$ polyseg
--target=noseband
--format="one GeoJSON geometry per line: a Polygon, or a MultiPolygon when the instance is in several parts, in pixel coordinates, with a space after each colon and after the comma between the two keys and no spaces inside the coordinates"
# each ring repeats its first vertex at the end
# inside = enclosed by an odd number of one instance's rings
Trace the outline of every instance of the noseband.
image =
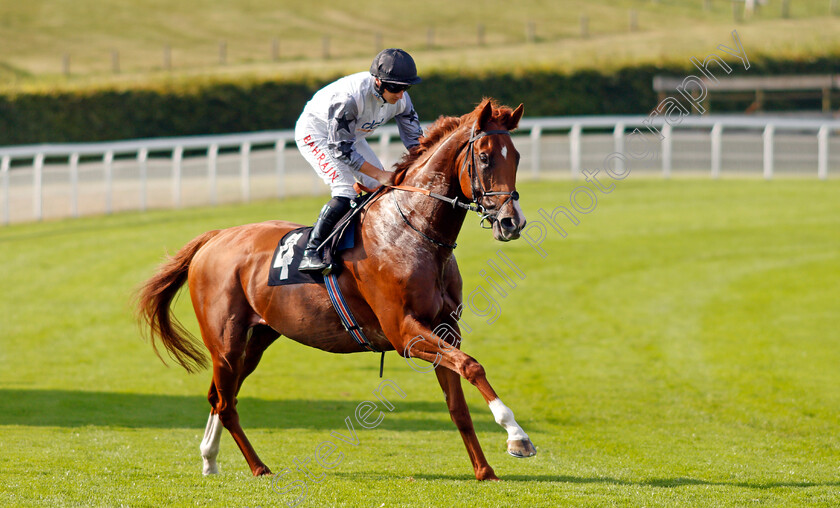
{"type": "MultiPolygon", "coordinates": [[[[391,186],[389,188],[406,191],[417,192],[451,204],[453,208],[460,207],[470,211],[474,211],[480,215],[480,226],[485,229],[490,229],[501,211],[511,200],[518,201],[519,195],[517,191],[486,191],[483,182],[478,176],[476,168],[474,145],[477,140],[488,135],[511,135],[507,130],[476,131],[476,126],[474,122],[466,148],[471,153],[469,158],[465,156],[459,174],[459,179],[466,168],[471,184],[472,197],[467,203],[457,197],[452,198],[420,188],[405,185],[391,186]],[[494,212],[489,211],[481,202],[488,196],[508,196],[507,200],[494,212]],[[485,226],[485,221],[489,221],[489,225],[485,226]]],[[[408,226],[433,244],[443,247],[453,249],[457,247],[457,243],[449,244],[441,242],[430,237],[411,224],[400,207],[393,192],[392,199],[402,219],[408,226]]]]}

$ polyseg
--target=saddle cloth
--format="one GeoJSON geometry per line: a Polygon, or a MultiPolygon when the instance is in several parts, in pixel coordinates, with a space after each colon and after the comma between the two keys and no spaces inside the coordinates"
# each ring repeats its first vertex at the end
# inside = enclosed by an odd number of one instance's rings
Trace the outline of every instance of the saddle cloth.
{"type": "MultiPolygon", "coordinates": [[[[296,284],[316,283],[324,284],[324,276],[317,272],[300,272],[298,268],[306,245],[312,230],[312,226],[295,229],[286,234],[279,242],[272,257],[272,262],[269,272],[268,286],[274,286],[296,284]]],[[[339,252],[353,247],[355,243],[355,227],[356,217],[345,225],[341,231],[330,239],[330,244],[323,248],[323,260],[329,264],[337,264],[339,252]]]]}

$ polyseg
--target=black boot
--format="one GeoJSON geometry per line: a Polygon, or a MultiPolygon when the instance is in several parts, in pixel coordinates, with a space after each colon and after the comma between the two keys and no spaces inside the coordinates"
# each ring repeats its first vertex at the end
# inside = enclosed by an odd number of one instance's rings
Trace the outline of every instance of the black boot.
{"type": "Polygon", "coordinates": [[[322,209],[314,226],[299,266],[299,271],[314,271],[321,272],[329,266],[322,260],[318,248],[324,240],[332,231],[336,224],[344,215],[350,207],[350,199],[345,197],[333,197],[322,209]]]}

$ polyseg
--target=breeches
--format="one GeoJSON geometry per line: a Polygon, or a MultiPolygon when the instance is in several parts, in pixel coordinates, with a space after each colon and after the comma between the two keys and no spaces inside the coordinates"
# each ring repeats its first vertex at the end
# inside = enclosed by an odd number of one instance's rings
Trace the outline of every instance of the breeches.
{"type": "MultiPolygon", "coordinates": [[[[332,156],[328,148],[326,139],[309,134],[296,140],[297,146],[305,159],[322,179],[326,183],[331,187],[331,196],[352,198],[357,195],[352,185],[357,181],[368,188],[376,188],[381,185],[378,181],[350,167],[332,156]]],[[[366,140],[362,138],[357,138],[354,144],[355,150],[369,163],[383,169],[382,165],[366,140]]]]}

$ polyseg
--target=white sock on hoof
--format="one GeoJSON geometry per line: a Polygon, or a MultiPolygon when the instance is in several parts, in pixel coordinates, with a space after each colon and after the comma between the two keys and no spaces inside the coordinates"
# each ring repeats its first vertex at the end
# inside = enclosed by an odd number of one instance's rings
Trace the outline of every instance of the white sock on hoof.
{"type": "Polygon", "coordinates": [[[528,436],[522,428],[515,421],[513,412],[498,398],[489,403],[489,407],[494,416],[496,422],[508,431],[508,440],[518,440],[529,439],[528,436]]]}
{"type": "Polygon", "coordinates": [[[218,415],[211,413],[206,427],[204,436],[200,445],[200,449],[203,460],[203,475],[218,474],[219,471],[216,459],[218,455],[221,436],[223,428],[218,415]]]}

